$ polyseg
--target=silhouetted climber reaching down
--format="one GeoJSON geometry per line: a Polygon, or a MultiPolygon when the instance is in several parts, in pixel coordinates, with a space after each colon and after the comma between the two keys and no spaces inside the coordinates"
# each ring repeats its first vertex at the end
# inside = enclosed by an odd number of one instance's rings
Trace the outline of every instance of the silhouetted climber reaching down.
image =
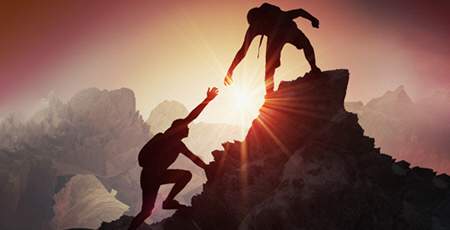
{"type": "Polygon", "coordinates": [[[216,87],[207,90],[207,96],[186,118],[173,121],[172,125],[163,133],[158,133],[149,141],[144,145],[139,154],[139,165],[143,168],[141,174],[140,182],[141,184],[143,201],[142,202],[142,210],[133,220],[128,230],[135,230],[151,215],[160,185],[173,183],[175,184],[162,205],[163,209],[177,209],[185,207],[173,198],[184,188],[191,179],[192,175],[189,171],[177,169],[167,169],[177,158],[180,152],[185,155],[201,168],[205,169],[206,165],[201,159],[190,151],[181,140],[189,135],[188,124],[198,117],[207,104],[216,97],[219,91],[216,87]]]}
{"type": "MultiPolygon", "coordinates": [[[[280,66],[280,62],[281,50],[286,43],[293,44],[298,49],[303,49],[305,56],[311,67],[311,72],[320,72],[320,69],[316,66],[314,50],[309,40],[297,26],[293,19],[298,17],[302,17],[310,20],[314,28],[319,28],[319,20],[303,9],[299,9],[287,11],[283,11],[278,7],[264,2],[260,7],[249,10],[247,17],[249,25],[242,46],[237,53],[228,71],[224,81],[225,85],[232,84],[232,75],[235,68],[245,56],[254,37],[261,34],[260,47],[264,35],[268,37],[266,53],[265,81],[267,94],[273,92],[274,88],[273,78],[276,68],[280,66]]],[[[259,49],[258,54],[259,57],[259,49]]]]}

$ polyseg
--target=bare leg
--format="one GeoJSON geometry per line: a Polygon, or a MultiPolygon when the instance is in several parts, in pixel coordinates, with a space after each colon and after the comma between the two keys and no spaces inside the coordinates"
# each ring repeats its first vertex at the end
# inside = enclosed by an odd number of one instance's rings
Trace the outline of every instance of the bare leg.
{"type": "MultiPolygon", "coordinates": [[[[188,171],[184,170],[172,169],[168,169],[162,176],[161,181],[160,179],[160,184],[164,184],[175,183],[170,192],[164,203],[169,203],[174,200],[175,196],[183,189],[192,178],[192,174],[188,171]]],[[[151,212],[154,207],[154,202],[155,202],[158,190],[154,189],[151,193],[143,192],[143,198],[142,209],[140,213],[134,218],[128,230],[134,230],[138,228],[151,214],[151,212]]]]}
{"type": "Polygon", "coordinates": [[[267,95],[271,95],[274,91],[274,77],[275,71],[280,65],[281,54],[281,50],[283,46],[283,42],[277,41],[279,40],[274,40],[269,38],[267,47],[266,56],[265,77],[266,96],[267,95]]]}
{"type": "Polygon", "coordinates": [[[143,190],[143,200],[141,212],[137,215],[135,217],[131,223],[128,229],[129,230],[136,230],[151,214],[154,207],[154,203],[156,199],[158,191],[158,189],[153,190],[155,191],[148,192],[144,192],[143,190]]]}
{"type": "Polygon", "coordinates": [[[314,72],[320,72],[320,70],[316,65],[315,54],[312,46],[308,40],[307,41],[304,48],[304,53],[305,57],[309,63],[311,67],[311,71],[314,72]]]}
{"type": "Polygon", "coordinates": [[[313,48],[309,40],[300,30],[293,31],[294,35],[294,38],[292,42],[296,47],[298,49],[303,49],[305,57],[309,64],[311,68],[311,72],[320,72],[320,70],[317,66],[316,64],[315,53],[313,48]]]}
{"type": "Polygon", "coordinates": [[[175,183],[164,202],[166,203],[174,200],[176,195],[184,188],[191,179],[192,177],[192,173],[188,171],[184,170],[176,169],[168,169],[164,174],[161,181],[161,184],[164,184],[175,183]]]}
{"type": "Polygon", "coordinates": [[[271,69],[266,69],[265,76],[265,80],[266,94],[268,95],[274,92],[274,79],[275,68],[269,68],[271,69]]]}

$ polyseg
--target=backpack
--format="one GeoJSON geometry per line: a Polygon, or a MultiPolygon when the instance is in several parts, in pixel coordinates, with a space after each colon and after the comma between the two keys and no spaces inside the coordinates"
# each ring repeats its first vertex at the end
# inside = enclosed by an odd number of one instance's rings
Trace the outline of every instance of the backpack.
{"type": "Polygon", "coordinates": [[[158,150],[163,144],[164,139],[165,139],[163,134],[162,133],[158,133],[152,138],[148,141],[140,151],[138,157],[138,162],[140,167],[147,167],[153,162],[157,159],[154,159],[157,157],[154,152],[155,150],[158,151],[158,150]]]}
{"type": "MultiPolygon", "coordinates": [[[[278,7],[274,5],[267,3],[263,3],[258,9],[260,13],[261,14],[265,16],[263,17],[267,19],[266,20],[272,21],[276,21],[277,18],[281,17],[281,16],[283,13],[283,11],[278,7]]],[[[264,35],[262,33],[260,38],[258,48],[257,58],[259,58],[260,54],[260,50],[262,43],[264,35]]]]}

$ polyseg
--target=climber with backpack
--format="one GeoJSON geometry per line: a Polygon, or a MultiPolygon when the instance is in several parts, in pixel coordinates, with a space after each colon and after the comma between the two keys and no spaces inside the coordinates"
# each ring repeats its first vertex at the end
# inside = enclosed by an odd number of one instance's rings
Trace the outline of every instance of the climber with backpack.
{"type": "MultiPolygon", "coordinates": [[[[267,3],[263,3],[260,7],[250,9],[247,15],[247,20],[249,24],[242,46],[236,54],[227,72],[224,82],[225,85],[229,85],[233,82],[232,78],[233,72],[236,67],[245,56],[253,39],[260,34],[261,36],[259,43],[260,48],[264,35],[268,37],[266,53],[265,76],[266,94],[272,93],[274,89],[274,85],[273,78],[275,71],[280,65],[281,50],[286,43],[292,44],[298,49],[303,49],[306,58],[311,67],[311,72],[321,72],[316,64],[314,50],[309,40],[297,26],[294,19],[298,17],[302,17],[310,20],[314,28],[319,28],[319,20],[303,9],[298,9],[286,11],[282,11],[279,7],[267,3]]],[[[258,49],[258,56],[259,58],[259,47],[258,49]]]]}
{"type": "Polygon", "coordinates": [[[187,207],[175,200],[175,196],[185,187],[190,180],[192,176],[191,172],[179,169],[167,169],[176,160],[181,152],[199,167],[206,169],[207,165],[197,156],[190,151],[182,141],[182,139],[188,136],[189,129],[188,124],[198,117],[208,103],[218,95],[218,89],[214,87],[213,89],[208,88],[206,97],[194,110],[190,112],[186,118],[173,121],[170,127],[163,133],[158,133],[149,141],[142,148],[139,153],[138,160],[139,164],[142,168],[140,180],[142,191],[142,207],[141,211],[133,220],[128,230],[135,230],[150,216],[154,206],[160,185],[173,183],[174,185],[162,205],[162,209],[179,209],[187,207]]]}

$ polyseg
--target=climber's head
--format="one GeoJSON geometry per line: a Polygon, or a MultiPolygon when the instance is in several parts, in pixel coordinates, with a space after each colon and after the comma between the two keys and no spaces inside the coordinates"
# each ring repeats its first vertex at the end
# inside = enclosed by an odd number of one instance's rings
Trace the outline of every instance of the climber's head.
{"type": "Polygon", "coordinates": [[[176,119],[176,120],[172,122],[171,126],[167,129],[165,133],[169,135],[178,139],[182,139],[188,136],[189,130],[188,125],[184,119],[176,119]]]}
{"type": "Polygon", "coordinates": [[[258,8],[253,8],[249,10],[247,14],[247,20],[249,24],[257,24],[258,20],[259,22],[260,16],[260,9],[258,8]]]}

